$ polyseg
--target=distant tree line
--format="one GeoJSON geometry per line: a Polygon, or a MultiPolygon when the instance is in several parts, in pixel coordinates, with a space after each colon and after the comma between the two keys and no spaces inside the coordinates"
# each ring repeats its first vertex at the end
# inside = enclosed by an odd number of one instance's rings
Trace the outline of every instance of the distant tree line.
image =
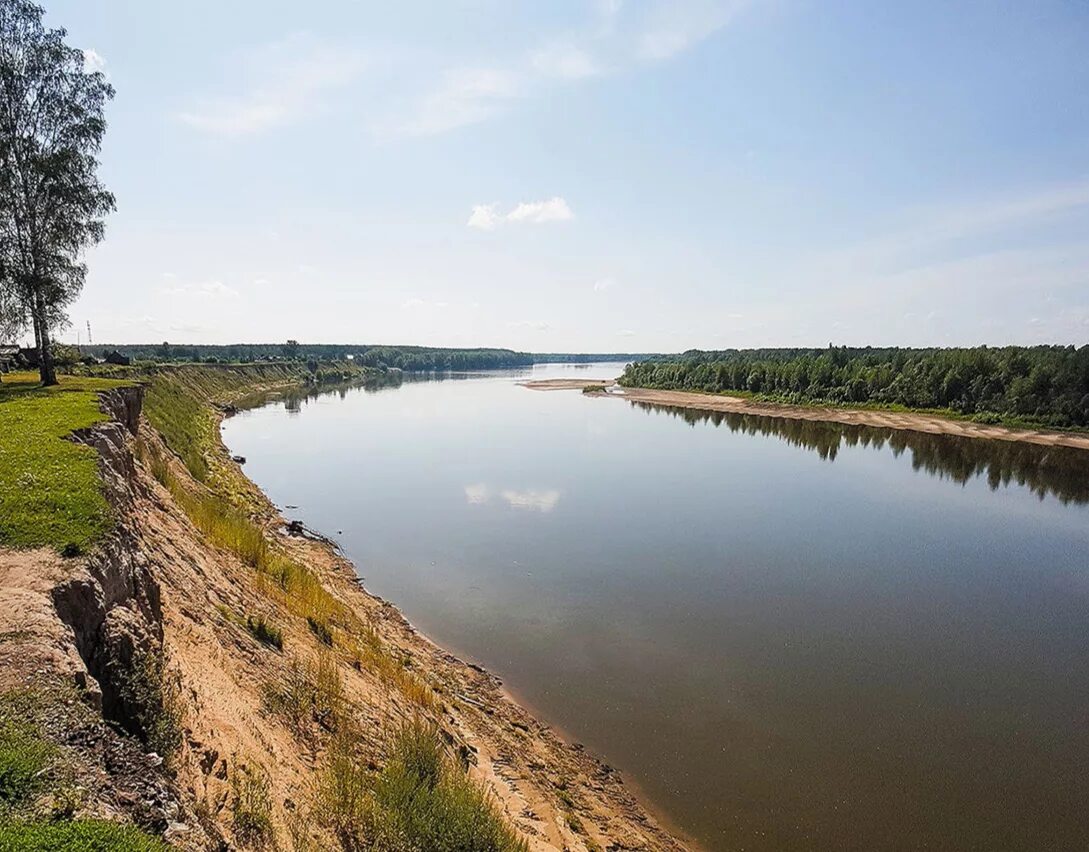
{"type": "Polygon", "coordinates": [[[221,345],[203,344],[133,344],[127,345],[99,344],[83,347],[83,351],[103,359],[110,352],[117,351],[133,360],[160,363],[201,362],[248,363],[264,361],[353,361],[364,366],[411,371],[456,371],[527,366],[534,363],[534,355],[506,349],[466,349],[407,346],[375,346],[352,344],[304,344],[292,339],[282,343],[236,344],[221,345]]]}
{"type": "Polygon", "coordinates": [[[620,383],[625,386],[709,392],[746,392],[786,402],[897,405],[912,408],[949,410],[984,422],[1021,421],[1052,427],[1089,427],[1089,344],[1080,348],[1069,346],[942,348],[926,349],[894,348],[762,349],[710,351],[691,350],[680,355],[628,365],[620,383]]]}

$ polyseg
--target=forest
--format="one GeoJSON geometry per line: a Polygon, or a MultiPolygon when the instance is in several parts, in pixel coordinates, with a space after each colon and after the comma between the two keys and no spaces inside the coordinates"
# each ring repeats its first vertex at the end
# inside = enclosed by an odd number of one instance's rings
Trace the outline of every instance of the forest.
{"type": "Polygon", "coordinates": [[[1089,428],[1089,344],[1079,348],[1071,346],[940,348],[889,348],[765,349],[709,351],[691,350],[676,356],[630,364],[619,382],[624,386],[707,392],[742,392],[781,402],[896,406],[947,411],[983,422],[1011,422],[1058,428],[1089,428]]]}

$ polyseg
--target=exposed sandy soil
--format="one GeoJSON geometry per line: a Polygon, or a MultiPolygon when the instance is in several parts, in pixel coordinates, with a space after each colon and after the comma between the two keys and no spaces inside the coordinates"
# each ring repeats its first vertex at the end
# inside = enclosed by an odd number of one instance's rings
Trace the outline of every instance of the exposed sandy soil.
{"type": "MultiPolygon", "coordinates": [[[[230,553],[209,545],[162,485],[139,463],[133,465],[130,452],[124,466],[131,470],[115,544],[157,583],[161,596],[163,644],[171,667],[179,673],[185,709],[184,742],[176,761],[177,781],[185,806],[179,835],[182,846],[218,833],[231,840],[231,779],[242,766],[259,767],[270,777],[274,821],[281,849],[292,849],[290,826],[309,801],[326,742],[316,729],[313,739],[302,738],[266,707],[266,685],[288,678],[292,656],[308,659],[324,652],[303,618],[289,614],[261,584],[255,572],[230,553]],[[256,642],[245,629],[223,615],[224,608],[235,614],[269,614],[285,631],[282,653],[256,642]],[[196,830],[195,817],[208,832],[196,830]]],[[[465,746],[472,774],[490,786],[504,812],[537,852],[548,850],[681,850],[687,848],[662,829],[628,790],[618,773],[541,723],[505,695],[498,679],[442,650],[413,628],[394,606],[364,591],[351,564],[327,541],[286,535],[278,511],[254,488],[269,535],[319,576],[328,590],[378,633],[386,650],[411,659],[411,667],[438,695],[442,707],[436,718],[454,747],[465,746]]],[[[97,555],[64,561],[48,551],[0,552],[0,685],[33,684],[50,674],[95,685],[76,649],[72,631],[58,619],[50,592],[62,578],[83,571],[97,555]]],[[[420,707],[373,671],[336,654],[347,700],[366,740],[378,756],[391,723],[418,715],[420,707]]],[[[152,451],[167,452],[157,433],[141,420],[138,437],[152,451]]],[[[195,486],[177,457],[170,456],[170,470],[178,479],[195,486]]],[[[331,838],[316,838],[320,848],[334,848],[331,838]]]]}
{"type": "MultiPolygon", "coordinates": [[[[907,430],[936,434],[946,434],[969,438],[1025,442],[1048,446],[1060,446],[1089,449],[1089,435],[1041,430],[1022,430],[957,420],[930,414],[821,406],[803,406],[753,401],[734,396],[637,388],[621,388],[606,394],[611,398],[702,410],[719,411],[791,419],[819,421],[907,430]]],[[[525,387],[536,390],[582,389],[591,384],[610,385],[606,380],[554,379],[522,383],[525,387]]]]}

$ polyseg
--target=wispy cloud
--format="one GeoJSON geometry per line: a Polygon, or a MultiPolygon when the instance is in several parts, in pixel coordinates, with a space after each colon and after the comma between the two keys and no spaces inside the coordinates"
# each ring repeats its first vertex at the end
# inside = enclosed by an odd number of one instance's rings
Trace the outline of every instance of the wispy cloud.
{"type": "Polygon", "coordinates": [[[509,60],[481,67],[455,68],[444,70],[438,81],[411,104],[407,117],[384,123],[375,130],[378,137],[421,136],[441,133],[491,118],[508,104],[557,84],[566,84],[672,59],[725,27],[750,0],[646,0],[635,5],[609,0],[597,4],[597,9],[582,29],[544,39],[541,43],[509,60]]]}
{"type": "Polygon", "coordinates": [[[552,222],[568,221],[574,218],[574,213],[564,198],[556,196],[549,199],[541,201],[519,203],[507,213],[500,213],[498,204],[482,204],[473,206],[471,213],[466,223],[468,227],[480,230],[493,230],[503,223],[525,223],[538,224],[552,222]]]}
{"type": "Polygon", "coordinates": [[[235,137],[255,134],[298,121],[320,107],[322,96],[327,92],[352,82],[362,70],[363,60],[357,52],[324,42],[304,32],[257,48],[239,57],[236,70],[229,76],[240,78],[244,83],[243,91],[229,95],[217,95],[201,98],[190,107],[177,113],[177,120],[195,129],[218,136],[235,137]]]}
{"type": "Polygon", "coordinates": [[[551,328],[550,324],[544,321],[536,320],[525,320],[507,323],[509,328],[526,329],[545,332],[551,328]]]}
{"type": "Polygon", "coordinates": [[[610,289],[615,286],[616,283],[614,279],[610,277],[605,277],[595,281],[593,285],[593,290],[596,292],[603,292],[610,289]]]}
{"type": "Polygon", "coordinates": [[[237,291],[218,280],[208,280],[165,287],[160,291],[165,295],[198,297],[205,298],[234,298],[239,295],[237,291]]]}
{"type": "Polygon", "coordinates": [[[481,121],[489,117],[506,102],[521,95],[524,85],[521,75],[512,70],[488,68],[465,68],[447,70],[437,88],[423,97],[413,115],[388,131],[387,135],[423,136],[437,134],[481,121]]]}

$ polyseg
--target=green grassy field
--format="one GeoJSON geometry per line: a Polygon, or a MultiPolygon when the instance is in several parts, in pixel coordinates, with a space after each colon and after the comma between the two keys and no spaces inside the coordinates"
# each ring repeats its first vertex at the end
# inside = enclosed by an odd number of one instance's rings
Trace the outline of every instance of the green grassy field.
{"type": "Polygon", "coordinates": [[[0,384],[0,546],[24,548],[45,546],[84,549],[110,530],[110,509],[102,494],[97,469],[97,455],[93,449],[66,439],[73,431],[87,428],[108,418],[101,410],[97,392],[128,384],[114,379],[61,376],[59,385],[47,389],[39,387],[36,373],[9,373],[0,384]]]}

